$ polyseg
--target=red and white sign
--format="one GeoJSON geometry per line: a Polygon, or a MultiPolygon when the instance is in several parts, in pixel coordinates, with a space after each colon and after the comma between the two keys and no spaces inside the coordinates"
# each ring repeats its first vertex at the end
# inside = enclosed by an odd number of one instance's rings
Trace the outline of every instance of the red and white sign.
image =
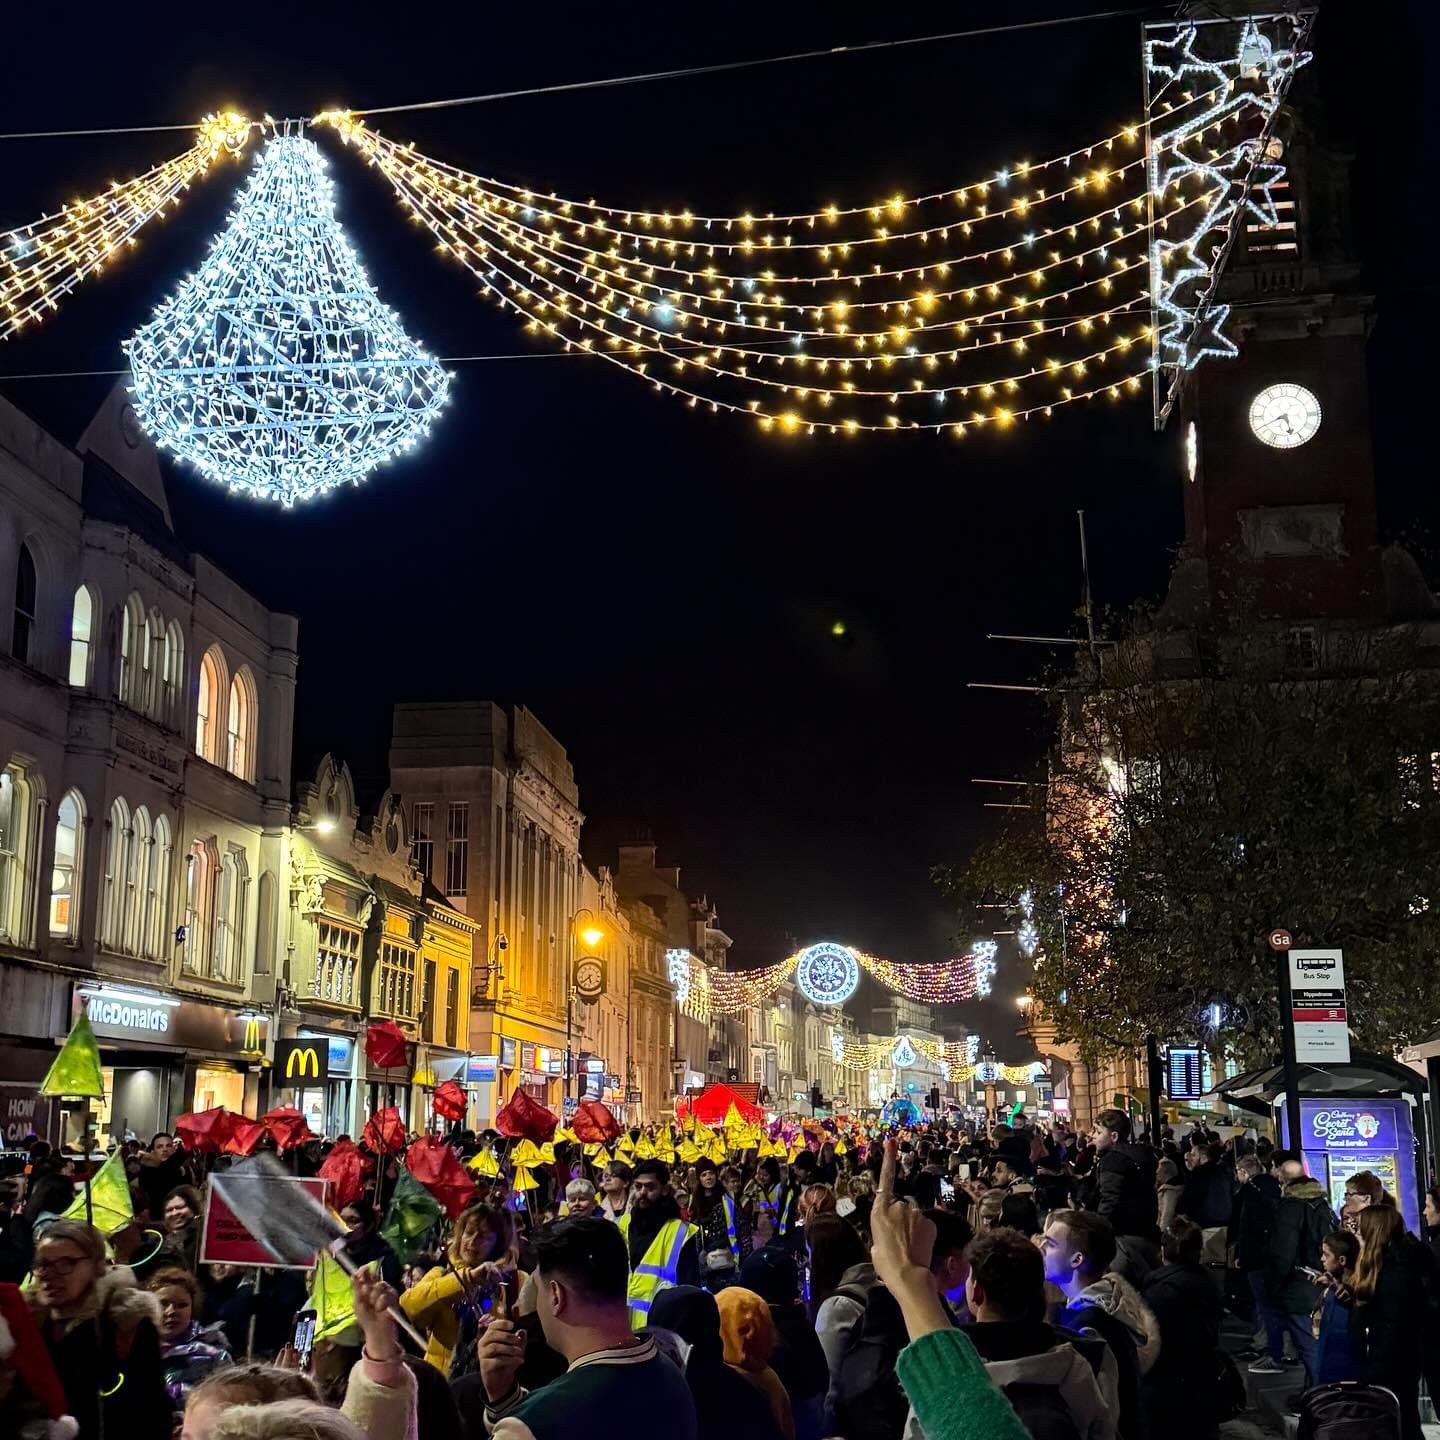
{"type": "MultiPolygon", "coordinates": [[[[219,1263],[242,1266],[313,1269],[314,1260],[303,1266],[290,1266],[279,1264],[271,1253],[255,1239],[212,1186],[207,1185],[205,1210],[199,1259],[201,1263],[219,1263]]],[[[327,1181],[315,1177],[291,1179],[276,1182],[281,1190],[297,1184],[312,1192],[322,1206],[326,1200],[327,1181]]]]}
{"type": "Polygon", "coordinates": [[[1342,950],[1292,950],[1288,952],[1291,993],[1291,1021],[1294,1030],[1297,1061],[1313,1063],[1349,1063],[1350,1057],[1346,995],[1342,950]]]}
{"type": "Polygon", "coordinates": [[[1270,948],[1277,951],[1290,949],[1292,944],[1292,935],[1287,929],[1277,928],[1270,933],[1268,940],[1270,948]]]}

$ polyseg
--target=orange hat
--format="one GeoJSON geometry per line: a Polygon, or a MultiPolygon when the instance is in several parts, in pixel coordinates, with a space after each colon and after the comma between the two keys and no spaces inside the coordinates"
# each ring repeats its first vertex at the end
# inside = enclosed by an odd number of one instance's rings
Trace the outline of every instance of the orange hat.
{"type": "Polygon", "coordinates": [[[754,1292],[739,1286],[727,1286],[716,1294],[726,1363],[744,1370],[758,1372],[769,1366],[775,1343],[774,1326],[769,1307],[763,1298],[754,1292]]]}

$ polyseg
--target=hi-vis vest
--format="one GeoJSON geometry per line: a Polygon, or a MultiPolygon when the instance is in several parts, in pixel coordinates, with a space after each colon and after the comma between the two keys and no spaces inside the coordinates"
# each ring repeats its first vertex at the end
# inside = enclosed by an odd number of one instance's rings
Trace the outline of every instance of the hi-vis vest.
{"type": "MultiPolygon", "coordinates": [[[[695,1228],[679,1220],[672,1220],[663,1226],[652,1241],[640,1264],[632,1268],[627,1287],[627,1303],[629,1307],[631,1328],[637,1330],[647,1326],[650,1307],[659,1291],[676,1285],[681,1251],[695,1228]]],[[[618,1225],[627,1245],[631,1217],[628,1213],[620,1218],[618,1225]]]]}
{"type": "Polygon", "coordinates": [[[787,1225],[788,1193],[785,1185],[782,1180],[770,1191],[760,1190],[759,1208],[769,1215],[774,1236],[781,1237],[785,1236],[787,1225]]]}

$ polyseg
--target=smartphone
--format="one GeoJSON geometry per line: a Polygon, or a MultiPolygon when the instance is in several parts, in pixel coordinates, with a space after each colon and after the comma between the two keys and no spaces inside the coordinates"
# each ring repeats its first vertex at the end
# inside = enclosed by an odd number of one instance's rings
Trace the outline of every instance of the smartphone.
{"type": "Polygon", "coordinates": [[[977,1162],[972,1160],[965,1162],[967,1178],[972,1181],[976,1178],[978,1169],[977,1162]]]}
{"type": "Polygon", "coordinates": [[[949,1202],[955,1200],[955,1193],[954,1186],[946,1180],[942,1179],[939,1185],[939,1194],[942,1201],[949,1202]]]}
{"type": "Polygon", "coordinates": [[[301,1370],[308,1370],[313,1348],[317,1314],[314,1309],[301,1310],[297,1313],[290,1343],[296,1352],[301,1370]]]}
{"type": "Polygon", "coordinates": [[[1316,1279],[1321,1277],[1324,1272],[1320,1270],[1307,1266],[1303,1265],[1299,1267],[1309,1278],[1316,1279]]]}

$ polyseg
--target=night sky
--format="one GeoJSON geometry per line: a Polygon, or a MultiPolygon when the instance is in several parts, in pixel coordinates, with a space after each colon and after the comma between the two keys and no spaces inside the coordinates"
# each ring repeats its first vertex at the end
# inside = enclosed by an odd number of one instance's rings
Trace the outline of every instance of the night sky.
{"type": "MultiPolygon", "coordinates": [[[[947,954],[958,922],[928,877],[932,864],[962,857],[1000,823],[971,777],[1037,774],[1045,732],[1035,700],[966,690],[965,681],[1030,679],[1051,652],[985,641],[988,630],[1080,634],[1076,508],[1086,508],[1097,602],[1112,608],[1160,594],[1181,529],[1179,435],[1153,433],[1144,399],[971,438],[786,439],[694,412],[597,361],[547,356],[406,222],[382,179],[322,132],[345,224],[382,295],[435,354],[539,357],[457,365],[453,401],[425,447],[362,487],[292,513],[231,497],[182,470],[168,476],[179,531],[269,603],[302,616],[296,775],[306,777],[325,749],[347,758],[370,804],[384,787],[390,707],[397,700],[496,698],[527,703],[564,743],[577,769],[589,862],[607,863],[618,840],[646,829],[692,890],[710,893],[742,966],[780,959],[789,937],[844,939],[900,960],[947,954]]],[[[379,129],[484,175],[614,203],[730,211],[801,208],[934,189],[1102,136],[1139,116],[1138,18],[1124,18],[696,78],[383,117],[379,129]]],[[[11,45],[0,131],[177,123],[230,103],[253,116],[393,104],[761,56],[1102,7],[1010,4],[906,8],[736,7],[687,21],[683,7],[564,7],[384,7],[385,22],[338,24],[339,7],[113,10],[62,19],[41,7],[6,28],[11,45]]],[[[1435,82],[1430,6],[1327,4],[1320,19],[1316,77],[1331,120],[1358,148],[1357,211],[1369,282],[1380,295],[1371,374],[1384,530],[1427,545],[1435,528],[1429,186],[1438,127],[1419,99],[1435,82]]],[[[73,441],[111,381],[9,379],[20,372],[118,367],[120,345],[220,228],[241,172],[224,166],[114,271],[85,285],[44,328],[0,348],[0,393],[73,441]]],[[[0,143],[0,229],[180,151],[189,139],[179,133],[0,143]]],[[[1007,1054],[1020,980],[1002,970],[995,1009],[968,1011],[1007,1054]]]]}

